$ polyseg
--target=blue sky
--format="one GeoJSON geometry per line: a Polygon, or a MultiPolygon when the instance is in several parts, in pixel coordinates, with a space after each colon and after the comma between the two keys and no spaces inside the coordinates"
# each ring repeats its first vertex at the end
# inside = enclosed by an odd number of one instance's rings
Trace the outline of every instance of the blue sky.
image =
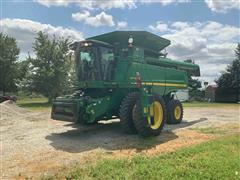
{"type": "MultiPolygon", "coordinates": [[[[234,9],[226,13],[218,13],[211,10],[204,1],[197,1],[190,3],[181,3],[169,5],[164,6],[159,3],[139,4],[137,8],[129,9],[128,8],[122,9],[116,8],[104,10],[108,14],[110,14],[114,17],[115,21],[127,21],[129,25],[133,28],[141,30],[143,29],[148,30],[148,25],[153,23],[157,21],[168,21],[172,22],[179,21],[184,21],[193,22],[198,21],[202,22],[207,21],[215,21],[221,23],[235,26],[239,26],[239,20],[238,15],[239,11],[238,9],[234,9]]],[[[15,18],[28,19],[46,24],[50,24],[56,26],[71,27],[83,32],[86,37],[98,34],[99,29],[106,31],[111,31],[115,30],[115,27],[101,27],[97,29],[84,25],[84,23],[80,23],[73,20],[71,16],[73,12],[78,12],[85,9],[73,4],[68,7],[54,6],[47,7],[35,2],[31,1],[24,2],[10,1],[3,1],[2,18],[15,18]]],[[[93,14],[97,14],[101,12],[101,9],[97,9],[93,11],[93,14]]]]}
{"type": "Polygon", "coordinates": [[[212,83],[220,74],[231,61],[234,57],[234,49],[239,41],[239,1],[235,0],[224,1],[208,0],[197,1],[191,0],[134,0],[112,1],[107,0],[101,1],[76,1],[58,0],[8,1],[1,1],[1,31],[16,38],[21,49],[21,53],[20,58],[24,59],[28,51],[32,53],[31,46],[37,31],[41,30],[53,35],[68,37],[74,40],[80,40],[90,36],[98,35],[99,34],[116,30],[146,30],[162,36],[171,40],[173,44],[167,49],[171,58],[178,59],[183,59],[192,58],[201,66],[202,72],[202,80],[212,83]]]}

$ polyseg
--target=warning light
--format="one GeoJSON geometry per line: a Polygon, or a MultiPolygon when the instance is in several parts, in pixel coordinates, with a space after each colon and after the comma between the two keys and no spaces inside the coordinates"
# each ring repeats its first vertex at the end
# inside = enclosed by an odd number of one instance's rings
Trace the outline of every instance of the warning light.
{"type": "Polygon", "coordinates": [[[135,78],[136,85],[139,89],[140,88],[142,84],[141,77],[139,72],[136,72],[136,80],[135,78]]]}

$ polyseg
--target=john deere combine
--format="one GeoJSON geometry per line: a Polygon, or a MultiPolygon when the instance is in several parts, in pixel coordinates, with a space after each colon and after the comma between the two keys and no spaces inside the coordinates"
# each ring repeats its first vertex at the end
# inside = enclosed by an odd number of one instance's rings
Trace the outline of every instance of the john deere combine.
{"type": "Polygon", "coordinates": [[[142,136],[150,136],[159,135],[163,127],[165,122],[172,124],[181,123],[183,115],[183,107],[179,100],[174,100],[172,93],[178,90],[187,88],[188,80],[188,76],[200,76],[199,66],[195,64],[171,60],[166,57],[162,50],[170,45],[170,41],[148,32],[142,31],[117,31],[93,37],[80,42],[76,42],[70,46],[75,52],[76,71],[78,81],[76,84],[76,93],[58,98],[53,102],[51,118],[59,120],[70,121],[83,124],[89,124],[94,123],[100,120],[107,120],[119,117],[124,131],[131,133],[137,133],[142,136]]]}

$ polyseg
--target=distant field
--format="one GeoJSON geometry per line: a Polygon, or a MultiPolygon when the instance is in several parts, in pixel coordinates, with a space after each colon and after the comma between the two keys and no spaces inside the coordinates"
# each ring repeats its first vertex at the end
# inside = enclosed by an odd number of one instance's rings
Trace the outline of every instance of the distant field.
{"type": "MultiPolygon", "coordinates": [[[[34,98],[24,97],[20,97],[19,99],[18,97],[17,105],[21,106],[19,107],[27,108],[31,110],[45,110],[50,108],[51,106],[50,102],[49,104],[47,98],[34,98]]],[[[217,103],[199,102],[184,102],[183,105],[185,107],[221,107],[225,106],[227,107],[236,106],[234,107],[239,106],[240,108],[240,104],[228,103],[217,103]]]]}
{"type": "Polygon", "coordinates": [[[54,177],[47,177],[47,179],[56,179],[64,177],[67,179],[240,179],[240,161],[239,157],[240,141],[239,142],[240,135],[232,135],[220,139],[207,142],[194,146],[180,149],[174,152],[162,154],[157,156],[136,156],[131,159],[127,159],[103,160],[93,165],[84,166],[80,165],[66,174],[57,175],[54,177]]]}
{"type": "Polygon", "coordinates": [[[49,104],[47,98],[35,98],[23,97],[19,97],[17,101],[17,105],[21,107],[26,108],[32,110],[45,110],[50,109],[51,105],[50,102],[49,104]]]}

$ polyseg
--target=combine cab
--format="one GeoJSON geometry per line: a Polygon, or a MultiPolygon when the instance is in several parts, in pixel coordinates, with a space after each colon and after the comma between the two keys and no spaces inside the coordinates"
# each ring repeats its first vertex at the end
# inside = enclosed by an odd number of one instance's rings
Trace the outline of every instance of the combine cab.
{"type": "Polygon", "coordinates": [[[109,33],[93,37],[80,42],[76,42],[71,45],[71,49],[75,51],[75,56],[76,70],[78,82],[76,84],[76,93],[58,98],[53,102],[52,111],[52,119],[68,121],[84,124],[89,124],[94,123],[100,120],[108,120],[114,117],[119,117],[123,128],[126,132],[133,133],[137,133],[142,136],[148,136],[159,135],[163,127],[165,122],[173,124],[182,122],[183,113],[183,109],[180,101],[173,99],[172,93],[180,89],[187,89],[188,76],[200,76],[199,66],[195,64],[177,61],[166,58],[166,54],[161,52],[164,48],[170,45],[170,41],[148,32],[142,31],[116,31],[109,33]]]}

